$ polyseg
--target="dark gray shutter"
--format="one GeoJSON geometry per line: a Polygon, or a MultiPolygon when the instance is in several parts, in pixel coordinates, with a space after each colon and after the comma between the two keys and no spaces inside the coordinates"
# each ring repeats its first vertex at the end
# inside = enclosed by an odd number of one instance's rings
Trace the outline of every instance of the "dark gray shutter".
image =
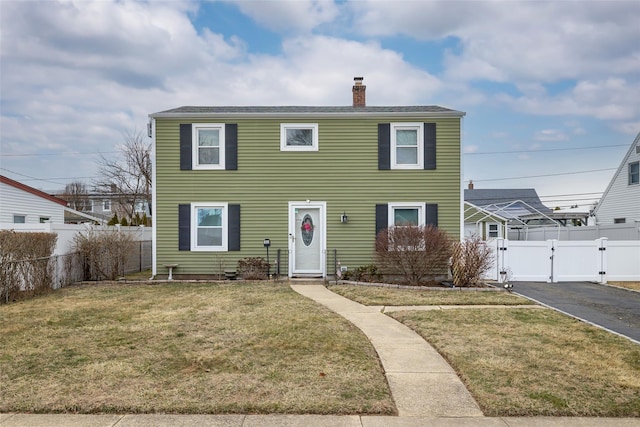
{"type": "Polygon", "coordinates": [[[179,251],[190,251],[191,246],[190,242],[191,232],[191,227],[190,223],[191,217],[191,204],[181,204],[177,207],[179,208],[178,217],[178,233],[179,231],[178,241],[179,251]]]}
{"type": "Polygon", "coordinates": [[[378,126],[378,170],[390,170],[390,123],[379,123],[378,126]]]}
{"type": "Polygon", "coordinates": [[[424,123],[424,145],[423,149],[424,153],[424,170],[431,170],[436,169],[436,123],[424,123]]]}
{"type": "Polygon", "coordinates": [[[240,251],[240,204],[228,204],[228,251],[240,251]]]}
{"type": "Polygon", "coordinates": [[[225,124],[225,170],[238,170],[237,142],[237,124],[225,124]]]}
{"type": "Polygon", "coordinates": [[[388,228],[388,204],[376,204],[375,222],[376,232],[376,237],[379,232],[387,228],[388,228]]]}
{"type": "Polygon", "coordinates": [[[426,217],[426,225],[432,225],[436,227],[438,226],[438,205],[436,204],[427,204],[425,205],[426,217]]]}
{"type": "Polygon", "coordinates": [[[192,170],[192,124],[180,124],[180,170],[192,170]]]}

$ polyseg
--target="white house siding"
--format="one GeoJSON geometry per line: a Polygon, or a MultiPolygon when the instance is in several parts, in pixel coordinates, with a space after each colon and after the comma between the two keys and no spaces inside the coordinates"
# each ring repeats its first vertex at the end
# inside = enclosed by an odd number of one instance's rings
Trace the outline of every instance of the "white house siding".
{"type": "Polygon", "coordinates": [[[634,142],[628,153],[609,186],[595,212],[597,224],[602,225],[614,224],[614,219],[619,218],[625,218],[625,224],[634,224],[634,221],[640,221],[640,184],[628,185],[629,173],[628,165],[633,162],[640,161],[640,155],[637,151],[640,139],[640,134],[634,142]]]}
{"type": "Polygon", "coordinates": [[[25,215],[25,223],[30,224],[40,223],[40,218],[47,218],[54,223],[64,223],[64,208],[62,205],[14,187],[4,183],[0,183],[0,223],[14,223],[14,215],[25,215]]]}

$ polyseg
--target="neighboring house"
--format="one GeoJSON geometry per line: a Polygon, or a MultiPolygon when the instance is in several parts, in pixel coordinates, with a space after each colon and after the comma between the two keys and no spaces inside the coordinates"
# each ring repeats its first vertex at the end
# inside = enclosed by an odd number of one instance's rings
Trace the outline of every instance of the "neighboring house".
{"type": "Polygon", "coordinates": [[[29,224],[50,222],[54,223],[63,224],[67,202],[59,198],[50,195],[42,191],[0,175],[0,223],[29,224]]]}
{"type": "Polygon", "coordinates": [[[353,106],[193,107],[183,107],[150,114],[154,137],[154,275],[167,276],[169,264],[179,264],[174,272],[176,276],[192,277],[219,274],[221,269],[235,270],[238,259],[270,255],[271,270],[290,277],[324,277],[334,274],[337,266],[352,268],[372,263],[377,232],[395,224],[437,225],[455,239],[460,237],[461,187],[460,160],[462,112],[436,106],[367,107],[361,78],[357,78],[353,90],[353,106]]]}
{"type": "Polygon", "coordinates": [[[593,213],[596,219],[596,225],[625,224],[637,224],[640,220],[640,132],[631,145],[598,204],[593,213]]]}
{"type": "MultiPolygon", "coordinates": [[[[118,215],[120,221],[124,216],[129,220],[129,214],[131,207],[127,206],[127,208],[121,206],[122,194],[100,193],[91,193],[87,195],[87,202],[83,204],[81,212],[88,218],[92,218],[101,223],[107,223],[113,218],[114,214],[118,215]]],[[[133,208],[134,214],[138,214],[141,219],[144,215],[149,221],[151,218],[150,204],[145,201],[136,201],[133,208]]],[[[64,195],[60,195],[59,198],[64,198],[64,195]]]]}
{"type": "Polygon", "coordinates": [[[566,223],[564,216],[555,218],[553,211],[542,203],[535,189],[475,189],[471,182],[469,188],[464,190],[464,236],[476,235],[483,239],[496,238],[505,238],[509,236],[509,232],[514,230],[521,235],[526,232],[529,228],[552,225],[557,228],[561,223],[566,223]]]}
{"type": "Polygon", "coordinates": [[[478,237],[483,240],[487,240],[493,238],[503,238],[507,236],[508,224],[508,219],[500,215],[465,201],[463,214],[464,220],[464,238],[478,237]]]}

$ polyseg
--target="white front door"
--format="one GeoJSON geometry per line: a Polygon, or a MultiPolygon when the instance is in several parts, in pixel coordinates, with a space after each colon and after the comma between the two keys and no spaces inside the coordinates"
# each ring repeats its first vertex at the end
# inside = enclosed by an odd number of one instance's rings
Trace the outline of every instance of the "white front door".
{"type": "Polygon", "coordinates": [[[326,202],[289,202],[289,276],[325,277],[325,261],[326,247],[325,218],[326,202]]]}

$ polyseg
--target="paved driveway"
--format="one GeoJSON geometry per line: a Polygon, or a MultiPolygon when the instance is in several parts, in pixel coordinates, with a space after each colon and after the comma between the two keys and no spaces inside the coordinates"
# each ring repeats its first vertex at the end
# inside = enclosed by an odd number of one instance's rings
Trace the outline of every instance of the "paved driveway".
{"type": "Polygon", "coordinates": [[[520,294],[567,313],[631,338],[640,343],[640,293],[612,287],[583,282],[542,283],[536,282],[516,282],[513,289],[514,293],[520,294]]]}

